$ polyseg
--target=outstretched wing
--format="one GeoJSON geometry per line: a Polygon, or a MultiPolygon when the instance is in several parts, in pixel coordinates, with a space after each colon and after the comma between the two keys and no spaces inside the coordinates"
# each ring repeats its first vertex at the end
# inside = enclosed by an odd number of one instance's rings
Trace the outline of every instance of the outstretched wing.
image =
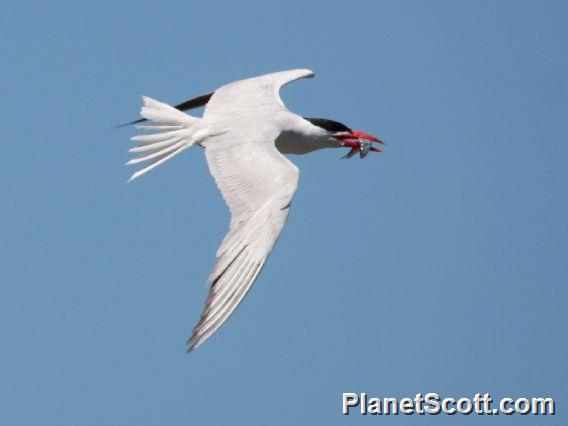
{"type": "Polygon", "coordinates": [[[229,317],[245,297],[264,265],[284,226],[288,215],[291,201],[297,187],[299,173],[297,168],[277,151],[274,145],[278,133],[260,135],[261,139],[246,139],[246,142],[236,135],[229,133],[223,135],[206,147],[206,156],[210,170],[231,212],[231,221],[229,231],[218,250],[216,263],[208,281],[211,287],[201,318],[188,342],[191,351],[202,345],[229,317]]]}
{"type": "Polygon", "coordinates": [[[266,114],[270,111],[276,109],[282,109],[284,105],[279,95],[279,90],[285,85],[301,78],[310,78],[315,75],[311,70],[303,69],[284,71],[272,73],[261,76],[238,81],[228,84],[216,90],[214,94],[205,107],[204,117],[219,115],[235,114],[238,115],[245,114],[250,111],[256,111],[257,117],[266,114]]]}
{"type": "Polygon", "coordinates": [[[275,149],[275,141],[285,126],[286,119],[292,116],[285,108],[279,96],[279,89],[284,85],[299,78],[314,76],[310,70],[295,70],[275,73],[231,83],[217,90],[205,108],[204,118],[210,127],[210,132],[217,135],[203,143],[209,168],[231,212],[230,228],[217,252],[216,263],[208,280],[211,287],[201,318],[188,341],[190,351],[199,347],[220,328],[242,301],[262,269],[286,222],[292,199],[297,187],[299,174],[298,169],[275,149]]]}

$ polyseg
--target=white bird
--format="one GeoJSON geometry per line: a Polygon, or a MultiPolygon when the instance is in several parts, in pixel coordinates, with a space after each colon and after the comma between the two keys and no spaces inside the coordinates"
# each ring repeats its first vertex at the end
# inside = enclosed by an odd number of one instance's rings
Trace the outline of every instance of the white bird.
{"type": "Polygon", "coordinates": [[[242,301],[261,271],[285,224],[298,182],[299,171],[283,154],[303,154],[324,148],[350,147],[348,158],[358,152],[362,158],[370,151],[381,151],[372,146],[372,142],[384,143],[378,138],[350,128],[336,121],[316,118],[304,118],[289,111],[284,105],[279,95],[279,88],[297,79],[315,76],[311,70],[299,69],[273,73],[230,83],[212,92],[173,107],[144,96],[140,114],[144,118],[127,124],[136,124],[149,120],[153,124],[137,126],[156,133],[135,136],[131,139],[140,143],[129,151],[140,155],[126,164],[147,163],[131,176],[132,180],[165,162],[193,145],[204,147],[209,168],[231,212],[231,218],[229,230],[217,252],[216,263],[208,279],[210,290],[200,319],[187,343],[189,352],[199,347],[221,327],[242,301]],[[181,111],[205,105],[203,117],[193,117],[181,111]]]}

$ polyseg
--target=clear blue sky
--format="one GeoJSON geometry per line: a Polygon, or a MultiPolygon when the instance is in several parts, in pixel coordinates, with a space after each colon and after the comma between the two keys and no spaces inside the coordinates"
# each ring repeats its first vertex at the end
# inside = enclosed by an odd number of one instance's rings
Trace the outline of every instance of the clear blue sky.
{"type": "Polygon", "coordinates": [[[566,424],[567,373],[568,235],[567,167],[568,59],[566,54],[568,6],[562,1],[322,1],[154,2],[4,2],[0,16],[2,150],[0,230],[1,283],[0,288],[0,424],[13,426],[198,425],[328,425],[376,423],[566,424]],[[204,286],[217,247],[228,226],[228,213],[208,172],[202,150],[192,149],[131,184],[124,183],[132,170],[124,167],[132,129],[111,130],[111,126],[136,118],[142,93],[173,104],[236,79],[297,67],[314,69],[317,79],[297,82],[284,90],[283,97],[290,109],[303,115],[335,119],[388,140],[386,153],[343,162],[337,149],[291,158],[301,169],[300,185],[287,227],[257,285],[225,327],[194,354],[186,355],[184,344],[201,311],[207,291],[204,286]],[[401,397],[432,391],[457,397],[489,392],[495,397],[554,396],[561,407],[557,417],[369,417],[340,415],[342,391],[401,397]]]}

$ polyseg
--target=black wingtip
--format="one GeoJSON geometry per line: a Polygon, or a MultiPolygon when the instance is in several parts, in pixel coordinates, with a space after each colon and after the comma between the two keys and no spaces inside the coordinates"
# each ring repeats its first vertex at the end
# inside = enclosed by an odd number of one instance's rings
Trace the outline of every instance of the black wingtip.
{"type": "Polygon", "coordinates": [[[184,111],[205,106],[213,96],[214,92],[211,92],[189,100],[174,106],[177,110],[184,111]]]}
{"type": "Polygon", "coordinates": [[[147,121],[146,119],[142,118],[141,119],[135,120],[128,123],[121,124],[114,127],[112,128],[115,129],[126,127],[128,126],[138,124],[147,121]]]}

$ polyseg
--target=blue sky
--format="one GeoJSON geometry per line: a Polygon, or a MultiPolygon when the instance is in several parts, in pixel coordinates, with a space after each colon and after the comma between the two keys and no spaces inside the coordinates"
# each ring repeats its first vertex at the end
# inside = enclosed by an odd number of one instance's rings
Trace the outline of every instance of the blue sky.
{"type": "Polygon", "coordinates": [[[0,327],[2,342],[0,377],[0,423],[7,425],[253,425],[409,423],[514,424],[566,424],[561,405],[568,395],[566,327],[568,228],[566,116],[568,111],[567,5],[560,1],[340,1],[152,2],[11,2],[3,3],[0,24],[3,161],[2,168],[0,327]],[[202,150],[192,149],[131,184],[124,183],[132,171],[123,166],[134,130],[110,127],[137,117],[141,93],[173,104],[213,89],[226,82],[267,72],[300,67],[314,69],[317,77],[287,86],[282,95],[289,108],[305,116],[331,118],[389,141],[385,154],[339,162],[342,152],[330,150],[292,159],[301,170],[300,184],[287,226],[269,262],[249,296],[223,329],[194,354],[184,353],[184,342],[199,316],[206,296],[205,282],[228,223],[228,212],[208,172],[202,150]],[[365,392],[377,396],[403,397],[431,391],[458,397],[490,392],[495,397],[554,396],[561,408],[557,417],[388,417],[341,416],[341,392],[365,392]]]}

